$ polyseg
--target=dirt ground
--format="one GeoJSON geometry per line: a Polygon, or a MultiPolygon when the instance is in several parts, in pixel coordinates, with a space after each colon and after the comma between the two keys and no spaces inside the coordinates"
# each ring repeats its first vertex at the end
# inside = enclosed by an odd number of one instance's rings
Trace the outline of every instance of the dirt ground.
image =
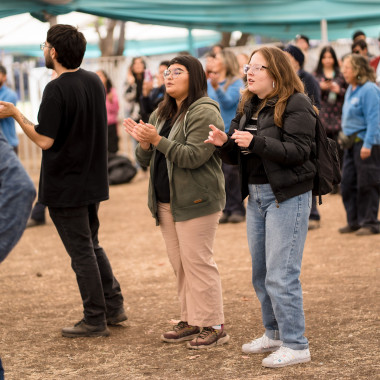
{"type": "Polygon", "coordinates": [[[345,224],[345,214],[339,194],[326,196],[320,210],[322,217],[322,228],[308,232],[301,277],[303,286],[306,321],[306,335],[309,339],[312,358],[310,363],[279,369],[266,369],[260,365],[264,355],[243,355],[240,345],[263,334],[259,304],[252,287],[250,260],[246,238],[245,223],[220,225],[217,234],[215,246],[215,257],[222,279],[226,322],[225,326],[231,337],[229,344],[213,349],[201,351],[189,351],[184,346],[161,343],[159,337],[179,315],[174,276],[166,255],[163,239],[146,206],[147,179],[139,178],[128,184],[110,188],[110,200],[102,204],[100,210],[101,227],[100,242],[106,250],[123,291],[129,320],[123,327],[112,328],[111,337],[70,339],[61,337],[60,328],[71,325],[81,319],[82,311],[80,296],[67,254],[50,219],[47,225],[26,230],[20,242],[0,267],[0,356],[3,362],[6,380],[41,379],[118,379],[260,379],[264,380],[281,379],[379,379],[380,370],[379,359],[379,270],[380,236],[361,237],[339,235],[337,229],[345,224]]]}

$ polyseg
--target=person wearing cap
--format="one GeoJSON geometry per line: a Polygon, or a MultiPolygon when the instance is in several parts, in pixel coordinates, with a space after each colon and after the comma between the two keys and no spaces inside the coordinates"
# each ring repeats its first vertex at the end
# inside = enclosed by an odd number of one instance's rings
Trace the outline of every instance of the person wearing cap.
{"type": "MultiPolygon", "coordinates": [[[[284,50],[285,54],[288,56],[294,69],[303,83],[305,88],[306,93],[312,101],[315,106],[319,109],[321,108],[320,101],[321,94],[320,87],[314,76],[304,70],[303,69],[304,59],[304,55],[300,49],[293,45],[288,45],[284,50]]],[[[308,230],[316,229],[320,227],[320,215],[317,206],[316,197],[312,197],[312,206],[309,219],[309,223],[308,230]]]]}

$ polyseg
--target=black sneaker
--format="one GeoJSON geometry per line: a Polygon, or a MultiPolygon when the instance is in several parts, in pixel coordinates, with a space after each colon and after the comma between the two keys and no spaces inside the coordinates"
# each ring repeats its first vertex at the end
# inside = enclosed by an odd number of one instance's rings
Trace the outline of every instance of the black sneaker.
{"type": "Polygon", "coordinates": [[[360,226],[353,226],[347,225],[344,227],[338,229],[339,233],[343,234],[347,233],[351,233],[356,231],[360,229],[360,226]]]}
{"type": "Polygon", "coordinates": [[[92,337],[109,336],[110,334],[109,330],[108,330],[107,326],[101,325],[91,325],[86,323],[83,319],[74,325],[74,327],[67,327],[62,329],[62,336],[71,338],[82,337],[92,337]]]}

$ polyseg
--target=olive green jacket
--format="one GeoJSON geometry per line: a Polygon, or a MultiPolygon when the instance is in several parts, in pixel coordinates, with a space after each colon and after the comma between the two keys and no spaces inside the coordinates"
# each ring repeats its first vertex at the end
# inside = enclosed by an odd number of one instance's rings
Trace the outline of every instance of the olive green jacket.
{"type": "MultiPolygon", "coordinates": [[[[161,152],[166,156],[170,190],[170,203],[174,221],[179,222],[211,214],[223,210],[225,203],[224,176],[221,167],[221,159],[214,145],[204,143],[210,130],[209,125],[212,124],[224,131],[224,124],[220,114],[218,103],[208,97],[202,97],[193,103],[189,108],[184,118],[175,122],[167,138],[163,137],[157,146],[149,150],[143,150],[139,144],[136,148],[136,157],[142,166],[150,166],[150,178],[148,194],[148,206],[158,225],[157,204],[154,188],[154,166],[156,150],[161,152]]],[[[166,120],[159,120],[156,111],[150,117],[149,123],[155,126],[159,133],[166,120]]]]}

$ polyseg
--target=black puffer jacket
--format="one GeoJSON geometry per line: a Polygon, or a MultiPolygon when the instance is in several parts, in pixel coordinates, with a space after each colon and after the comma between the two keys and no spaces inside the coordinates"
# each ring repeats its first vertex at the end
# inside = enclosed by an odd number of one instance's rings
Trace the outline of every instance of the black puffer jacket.
{"type": "MultiPolygon", "coordinates": [[[[313,180],[317,170],[311,159],[315,150],[315,133],[316,119],[315,112],[308,97],[303,94],[297,93],[289,98],[284,114],[282,128],[276,126],[274,120],[274,111],[275,101],[268,101],[266,106],[261,110],[258,116],[258,131],[249,148],[253,153],[261,157],[269,182],[278,202],[282,202],[297,195],[305,193],[313,188],[313,180]]],[[[220,149],[223,161],[232,164],[238,164],[240,171],[241,190],[243,199],[249,194],[248,187],[248,175],[246,167],[246,161],[251,155],[241,155],[240,149],[230,137],[236,129],[243,130],[258,105],[259,99],[255,95],[250,102],[245,105],[243,116],[237,114],[231,124],[228,141],[220,149]]]]}

